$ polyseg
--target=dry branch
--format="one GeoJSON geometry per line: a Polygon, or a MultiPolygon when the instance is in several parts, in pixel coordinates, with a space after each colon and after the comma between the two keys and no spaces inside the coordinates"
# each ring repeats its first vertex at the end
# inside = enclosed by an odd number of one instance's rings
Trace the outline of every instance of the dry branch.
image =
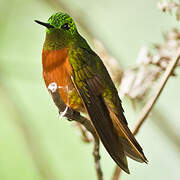
{"type": "MultiPolygon", "coordinates": [[[[159,84],[159,86],[155,92],[154,96],[145,104],[142,110],[135,126],[133,130],[133,134],[136,135],[139,131],[140,128],[148,116],[154,106],[157,101],[157,100],[166,84],[168,79],[172,75],[177,64],[180,58],[180,53],[178,53],[178,55],[172,60],[170,62],[163,75],[159,84]]],[[[121,169],[117,166],[116,166],[112,179],[113,180],[118,180],[120,176],[121,172],[121,169]]]]}
{"type": "Polygon", "coordinates": [[[62,112],[63,113],[63,117],[65,117],[70,121],[75,121],[81,124],[93,135],[94,139],[94,148],[93,152],[95,164],[96,171],[98,179],[99,180],[103,180],[103,176],[100,164],[99,144],[99,139],[96,133],[96,132],[88,119],[80,114],[80,113],[68,107],[67,109],[67,106],[63,101],[60,96],[59,91],[59,90],[56,83],[51,83],[48,87],[50,93],[53,99],[53,100],[57,107],[61,116],[62,112]]]}

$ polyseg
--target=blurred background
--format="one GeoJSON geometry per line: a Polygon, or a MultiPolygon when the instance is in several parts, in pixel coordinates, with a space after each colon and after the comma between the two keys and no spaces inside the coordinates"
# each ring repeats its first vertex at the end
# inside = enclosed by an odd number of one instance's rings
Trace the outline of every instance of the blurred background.
{"type": "MultiPolygon", "coordinates": [[[[45,35],[45,29],[33,22],[35,19],[45,21],[56,11],[64,11],[73,16],[81,33],[93,47],[93,38],[100,40],[106,48],[110,54],[117,58],[121,68],[125,68],[135,65],[136,61],[137,55],[142,45],[149,45],[163,42],[162,33],[174,27],[179,27],[179,24],[174,17],[168,14],[163,14],[157,7],[157,0],[146,1],[144,0],[98,0],[77,0],[11,0],[0,0],[0,115],[0,180],[68,180],[76,179],[81,180],[89,180],[96,179],[96,174],[93,161],[92,153],[93,145],[84,143],[81,139],[78,129],[74,127],[72,122],[58,118],[58,112],[45,87],[42,77],[41,55],[42,47],[45,35]]],[[[127,175],[123,173],[121,179],[128,180],[144,179],[148,180],[157,179],[163,180],[176,179],[180,179],[180,122],[180,103],[179,99],[180,85],[180,77],[171,77],[150,116],[144,124],[137,136],[137,138],[143,148],[146,155],[149,161],[149,165],[137,163],[129,159],[129,167],[132,175],[127,175]]],[[[115,164],[101,145],[101,162],[105,180],[109,180],[112,175],[115,164]]],[[[124,110],[131,128],[133,126],[140,111],[134,112],[132,105],[128,98],[122,98],[124,110]]],[[[180,70],[178,68],[175,73],[180,74],[180,70]]]]}

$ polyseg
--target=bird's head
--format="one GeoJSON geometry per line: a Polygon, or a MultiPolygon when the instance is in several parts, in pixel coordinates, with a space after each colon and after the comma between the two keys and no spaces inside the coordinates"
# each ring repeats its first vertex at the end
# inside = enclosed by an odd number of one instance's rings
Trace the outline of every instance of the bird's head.
{"type": "Polygon", "coordinates": [[[73,20],[68,14],[60,12],[54,14],[49,18],[47,23],[42,22],[37,20],[35,20],[35,22],[46,27],[46,37],[45,46],[47,46],[47,48],[58,49],[61,47],[68,47],[69,44],[73,42],[73,41],[76,37],[77,33],[77,29],[75,24],[73,20]]]}

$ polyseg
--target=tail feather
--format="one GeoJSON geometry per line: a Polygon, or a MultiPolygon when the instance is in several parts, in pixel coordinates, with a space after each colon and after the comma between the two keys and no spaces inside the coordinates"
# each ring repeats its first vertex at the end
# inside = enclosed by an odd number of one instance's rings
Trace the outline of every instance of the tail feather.
{"type": "Polygon", "coordinates": [[[143,162],[147,163],[148,162],[146,157],[145,156],[141,147],[128,127],[125,123],[124,123],[122,118],[125,118],[123,114],[122,114],[118,116],[114,113],[111,111],[110,110],[111,117],[113,121],[113,123],[119,136],[119,140],[123,145],[124,151],[126,155],[135,160],[139,162],[143,162]]]}
{"type": "MultiPolygon", "coordinates": [[[[123,123],[127,121],[121,122],[121,117],[118,120],[118,117],[111,111],[110,110],[104,100],[104,99],[99,91],[94,92],[91,84],[86,82],[83,82],[83,86],[78,86],[78,83],[75,82],[73,78],[72,79],[77,90],[83,102],[84,106],[87,111],[91,121],[104,146],[112,158],[117,164],[120,168],[122,168],[125,172],[129,174],[128,164],[127,162],[126,155],[138,160],[146,161],[146,159],[139,144],[137,142],[125,123],[123,123]],[[126,139],[128,143],[126,143],[119,137],[122,137],[126,139]]],[[[122,117],[124,117],[125,118],[122,113],[120,113],[122,117]]]]}
{"type": "Polygon", "coordinates": [[[127,140],[127,139],[120,137],[119,138],[120,141],[123,145],[123,147],[125,155],[126,155],[132,159],[138,162],[143,163],[144,161],[142,159],[136,152],[132,147],[127,140]]]}
{"type": "Polygon", "coordinates": [[[92,123],[96,130],[104,146],[112,158],[118,165],[121,168],[127,173],[129,174],[128,164],[127,161],[126,156],[123,150],[123,146],[121,142],[119,142],[119,139],[117,133],[116,133],[108,110],[107,107],[104,102],[103,98],[100,96],[94,96],[94,95],[89,88],[88,91],[89,95],[88,97],[84,91],[82,91],[84,90],[78,89],[90,118],[92,123]]]}

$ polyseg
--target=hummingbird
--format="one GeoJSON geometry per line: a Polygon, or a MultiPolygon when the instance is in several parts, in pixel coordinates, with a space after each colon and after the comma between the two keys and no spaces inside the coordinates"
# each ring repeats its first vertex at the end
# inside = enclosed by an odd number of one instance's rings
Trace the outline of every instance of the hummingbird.
{"type": "Polygon", "coordinates": [[[133,135],[128,126],[117,90],[105,66],[100,58],[90,47],[87,42],[79,33],[73,19],[68,14],[61,12],[59,12],[52,15],[47,22],[42,22],[35,19],[35,22],[45,27],[46,27],[46,35],[43,47],[42,54],[43,77],[47,88],[51,83],[55,82],[60,87],[65,87],[63,88],[59,88],[59,93],[64,103],[69,107],[79,112],[83,112],[87,114],[102,143],[109,154],[119,167],[129,174],[130,172],[128,168],[127,156],[139,162],[143,162],[148,163],[141,147],[133,135]]]}

